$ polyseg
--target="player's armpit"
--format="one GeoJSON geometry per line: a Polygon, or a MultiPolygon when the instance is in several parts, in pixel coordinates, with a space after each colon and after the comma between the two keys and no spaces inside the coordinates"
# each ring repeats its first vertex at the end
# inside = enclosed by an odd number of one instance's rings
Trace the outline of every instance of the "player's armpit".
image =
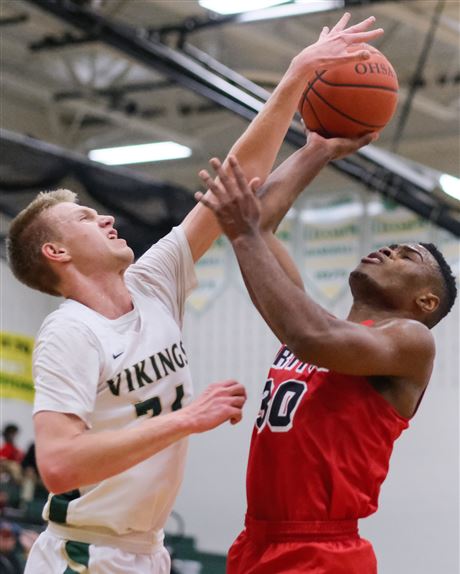
{"type": "Polygon", "coordinates": [[[362,376],[378,376],[405,377],[422,382],[427,381],[431,373],[435,351],[434,339],[429,329],[418,321],[403,319],[388,320],[371,326],[330,318],[327,327],[315,333],[306,328],[304,340],[296,342],[295,349],[291,349],[299,359],[341,373],[362,376]]]}

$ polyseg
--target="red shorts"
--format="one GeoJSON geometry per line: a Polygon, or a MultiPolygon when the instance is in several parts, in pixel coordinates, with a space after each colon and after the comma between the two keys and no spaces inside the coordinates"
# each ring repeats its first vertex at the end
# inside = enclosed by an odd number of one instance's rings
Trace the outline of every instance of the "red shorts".
{"type": "Polygon", "coordinates": [[[316,574],[377,574],[377,565],[373,548],[368,541],[359,537],[356,521],[316,522],[274,522],[256,521],[246,516],[246,528],[238,537],[230,548],[227,561],[227,574],[297,574],[301,573],[316,574]]]}

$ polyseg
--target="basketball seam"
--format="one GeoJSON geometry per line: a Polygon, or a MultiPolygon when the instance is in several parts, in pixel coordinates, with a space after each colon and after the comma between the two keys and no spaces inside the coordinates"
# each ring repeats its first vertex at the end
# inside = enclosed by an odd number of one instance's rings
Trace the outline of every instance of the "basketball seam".
{"type": "Polygon", "coordinates": [[[380,124],[382,125],[375,124],[371,124],[358,120],[347,114],[343,112],[331,104],[325,99],[324,99],[320,93],[318,93],[312,86],[312,91],[330,108],[344,117],[358,124],[371,128],[382,128],[387,124],[380,124]]]}
{"type": "Polygon", "coordinates": [[[356,84],[335,83],[325,80],[323,77],[319,76],[316,79],[327,85],[337,87],[342,87],[365,88],[374,88],[380,90],[388,91],[394,93],[398,93],[398,90],[384,86],[378,85],[356,84]]]}
{"type": "Polygon", "coordinates": [[[325,134],[329,134],[328,130],[325,129],[316,112],[312,104],[308,99],[308,94],[315,84],[327,70],[323,70],[320,74],[315,70],[316,77],[310,82],[309,80],[307,87],[304,92],[302,98],[300,109],[302,114],[306,102],[307,103],[315,117],[318,123],[325,134]]]}
{"type": "MultiPolygon", "coordinates": [[[[323,133],[326,137],[331,137],[332,134],[326,129],[317,114],[312,104],[308,98],[304,99],[304,103],[306,102],[309,106],[317,121],[320,126],[323,133]]],[[[302,108],[303,110],[303,105],[302,108]]]]}
{"type": "Polygon", "coordinates": [[[321,73],[315,72],[316,76],[315,79],[310,82],[308,82],[308,86],[304,93],[304,98],[308,93],[313,87],[315,83],[319,80],[321,80],[322,76],[325,74],[327,70],[323,70],[321,73]]]}

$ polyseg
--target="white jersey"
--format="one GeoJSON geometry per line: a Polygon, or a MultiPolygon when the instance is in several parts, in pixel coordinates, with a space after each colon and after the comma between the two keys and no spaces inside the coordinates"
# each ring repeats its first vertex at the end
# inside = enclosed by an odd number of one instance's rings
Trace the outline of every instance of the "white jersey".
{"type": "MultiPolygon", "coordinates": [[[[125,282],[132,296],[134,310],[113,321],[74,300],[67,300],[45,320],[38,335],[34,355],[35,404],[34,413],[45,410],[73,414],[81,418],[92,432],[135,427],[147,418],[176,410],[190,402],[192,393],[191,377],[181,335],[182,320],[186,295],[196,283],[193,262],[188,242],[181,227],[177,227],[151,248],[125,272],[125,282]]],[[[97,483],[68,493],[50,496],[44,510],[44,516],[52,525],[79,532],[77,538],[83,542],[92,542],[114,536],[130,550],[148,551],[148,544],[158,541],[182,480],[188,440],[183,439],[122,473],[97,483]],[[80,529],[88,534],[85,541],[80,529]]]]}

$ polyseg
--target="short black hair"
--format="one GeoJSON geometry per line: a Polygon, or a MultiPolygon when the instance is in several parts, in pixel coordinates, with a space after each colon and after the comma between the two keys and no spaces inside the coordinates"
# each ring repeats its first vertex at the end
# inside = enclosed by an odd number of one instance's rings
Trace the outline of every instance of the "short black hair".
{"type": "Polygon", "coordinates": [[[450,312],[455,302],[457,295],[457,291],[456,280],[451,268],[441,252],[433,243],[421,243],[419,244],[432,254],[438,265],[443,281],[445,296],[440,303],[439,312],[439,317],[438,322],[450,312]]]}
{"type": "Polygon", "coordinates": [[[10,436],[15,434],[19,431],[19,427],[15,424],[13,423],[11,424],[7,424],[3,429],[2,434],[5,441],[9,441],[10,436]]]}

